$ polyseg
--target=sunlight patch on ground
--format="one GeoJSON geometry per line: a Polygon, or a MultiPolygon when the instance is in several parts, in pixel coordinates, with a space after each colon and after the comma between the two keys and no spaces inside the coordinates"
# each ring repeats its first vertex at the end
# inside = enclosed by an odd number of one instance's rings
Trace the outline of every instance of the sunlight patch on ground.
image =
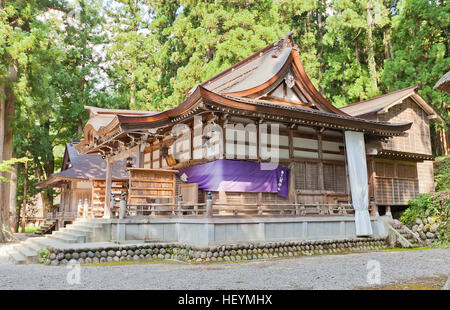
{"type": "Polygon", "coordinates": [[[386,284],[382,285],[373,286],[367,287],[360,287],[356,289],[369,290],[441,290],[442,288],[448,280],[448,276],[443,275],[438,277],[421,277],[413,279],[405,280],[401,280],[386,284]]]}

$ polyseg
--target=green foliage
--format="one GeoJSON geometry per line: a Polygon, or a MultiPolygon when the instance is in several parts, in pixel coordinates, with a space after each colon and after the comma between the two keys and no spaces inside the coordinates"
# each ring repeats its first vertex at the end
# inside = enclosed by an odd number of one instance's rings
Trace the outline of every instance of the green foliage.
{"type": "MultiPolygon", "coordinates": [[[[30,160],[27,171],[22,164],[18,166],[18,193],[17,197],[20,203],[23,196],[23,183],[27,180],[27,199],[38,192],[34,184],[47,178],[55,171],[55,162],[61,162],[60,158],[55,159],[54,148],[59,145],[63,145],[71,139],[81,138],[83,125],[89,115],[84,109],[84,105],[90,105],[92,100],[99,106],[107,95],[97,96],[98,91],[95,87],[101,74],[100,65],[104,60],[94,53],[94,47],[104,42],[105,35],[101,26],[103,19],[98,16],[98,0],[81,0],[74,3],[75,7],[71,7],[67,1],[12,1],[8,0],[1,3],[6,7],[0,11],[0,40],[3,47],[0,51],[0,84],[4,84],[11,90],[15,109],[12,124],[14,135],[14,152],[16,157],[27,156],[30,160]],[[17,76],[11,77],[10,68],[15,68],[17,76]]],[[[52,204],[54,190],[44,189],[44,205],[49,208],[52,204]]]]}
{"type": "Polygon", "coordinates": [[[130,108],[161,111],[177,105],[187,98],[189,90],[198,83],[209,78],[278,39],[290,30],[286,24],[282,24],[277,4],[268,0],[230,2],[226,1],[205,1],[201,2],[183,1],[113,0],[106,13],[113,21],[109,27],[113,35],[112,43],[108,49],[108,61],[113,63],[109,76],[116,86],[122,102],[129,104],[130,108]]]}
{"type": "MultiPolygon", "coordinates": [[[[23,195],[22,190],[23,179],[29,179],[29,174],[36,180],[42,179],[54,171],[52,148],[53,150],[51,131],[52,111],[57,103],[55,90],[52,86],[52,80],[55,70],[55,66],[64,54],[54,37],[56,24],[54,18],[50,13],[46,18],[42,17],[48,10],[52,9],[64,12],[66,5],[66,1],[7,1],[1,2],[0,19],[0,86],[3,86],[10,105],[14,106],[14,114],[11,120],[11,128],[14,135],[13,139],[14,157],[26,157],[30,159],[26,175],[24,165],[18,165],[18,196],[23,195]]],[[[34,186],[29,186],[27,190],[35,191],[34,186]]],[[[0,96],[6,95],[0,92],[0,96]]]]}
{"type": "Polygon", "coordinates": [[[436,191],[446,191],[450,190],[450,155],[449,155],[438,158],[436,158],[436,160],[434,164],[434,171],[436,186],[436,191]]]}
{"type": "Polygon", "coordinates": [[[57,102],[54,113],[54,127],[57,131],[57,135],[55,135],[53,145],[64,144],[71,139],[78,140],[82,137],[82,130],[89,113],[83,107],[91,104],[94,100],[99,106],[99,93],[107,92],[98,89],[98,85],[102,84],[101,77],[107,75],[101,66],[105,61],[104,55],[96,49],[107,41],[107,36],[105,32],[105,18],[101,12],[100,0],[78,0],[77,5],[71,9],[75,14],[70,14],[57,21],[62,25],[55,34],[56,40],[61,40],[64,56],[55,67],[55,72],[51,82],[57,94],[57,102]]]}
{"type": "Polygon", "coordinates": [[[45,258],[49,253],[49,251],[50,250],[46,249],[43,248],[39,250],[40,257],[41,256],[45,258]]]}
{"type": "Polygon", "coordinates": [[[111,68],[108,69],[109,77],[114,83],[121,102],[128,107],[132,109],[144,109],[146,105],[151,99],[151,90],[147,86],[150,82],[152,71],[153,58],[152,55],[156,48],[154,42],[156,41],[154,36],[149,30],[149,25],[152,15],[152,9],[148,0],[113,0],[106,10],[106,14],[112,22],[107,26],[112,36],[110,45],[107,50],[107,61],[112,63],[111,68]]]}
{"type": "MultiPolygon", "coordinates": [[[[30,160],[24,157],[22,158],[13,158],[9,160],[3,160],[0,164],[0,171],[3,172],[10,172],[14,169],[14,165],[18,163],[23,163],[30,160]]],[[[8,179],[2,176],[0,176],[0,181],[6,182],[10,181],[8,179]]]]}
{"type": "Polygon", "coordinates": [[[406,209],[401,218],[401,222],[409,226],[414,225],[416,218],[425,218],[427,209],[429,210],[430,214],[434,215],[436,213],[438,205],[434,198],[432,194],[424,194],[418,199],[413,199],[408,202],[409,206],[408,209],[406,209]]]}
{"type": "MultiPolygon", "coordinates": [[[[295,39],[305,69],[312,82],[333,105],[338,107],[419,83],[419,92],[446,120],[448,127],[450,118],[443,105],[450,99],[446,93],[432,89],[437,80],[450,68],[449,45],[450,3],[446,1],[410,0],[388,1],[374,0],[239,0],[235,1],[215,0],[194,1],[190,0],[78,0],[24,1],[6,0],[1,2],[0,17],[0,85],[10,89],[14,98],[15,111],[12,126],[14,133],[14,157],[30,157],[27,174],[20,161],[18,167],[18,199],[23,198],[23,181],[28,180],[27,197],[38,193],[33,184],[46,178],[60,167],[63,145],[73,139],[79,139],[88,117],[85,105],[104,107],[162,111],[180,104],[196,84],[211,77],[285,35],[292,29],[296,30],[295,39]],[[17,76],[10,76],[16,70],[17,76]]],[[[437,190],[449,189],[449,161],[437,162],[437,190]]],[[[44,190],[48,205],[55,193],[51,190],[44,190]]],[[[3,99],[9,94],[0,93],[3,99]]]]}
{"type": "Polygon", "coordinates": [[[450,69],[449,45],[450,1],[404,0],[399,3],[399,14],[392,18],[392,24],[393,28],[392,37],[393,58],[385,60],[384,69],[382,76],[383,90],[387,92],[418,84],[420,88],[418,92],[427,102],[431,103],[434,107],[446,120],[447,127],[450,123],[450,117],[443,104],[445,102],[449,102],[450,96],[445,92],[433,90],[434,84],[450,69]]]}
{"type": "MultiPolygon", "coordinates": [[[[33,227],[25,227],[25,233],[33,233],[39,229],[39,227],[35,226],[33,227]]],[[[22,233],[22,231],[21,227],[19,227],[18,232],[21,233],[22,233]]]]}
{"type": "Polygon", "coordinates": [[[450,191],[445,192],[439,192],[427,194],[422,194],[419,199],[414,199],[409,201],[409,207],[405,211],[400,219],[401,222],[411,227],[415,224],[416,218],[425,219],[423,218],[432,217],[439,225],[439,231],[441,231],[443,235],[442,240],[449,241],[450,235],[450,191]]]}
{"type": "Polygon", "coordinates": [[[44,263],[47,257],[50,253],[48,249],[45,249],[43,248],[39,250],[39,263],[44,263]]]}

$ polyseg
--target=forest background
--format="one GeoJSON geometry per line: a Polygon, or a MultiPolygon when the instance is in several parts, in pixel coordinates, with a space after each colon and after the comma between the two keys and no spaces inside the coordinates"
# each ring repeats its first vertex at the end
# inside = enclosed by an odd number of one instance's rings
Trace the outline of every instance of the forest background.
{"type": "Polygon", "coordinates": [[[60,169],[65,143],[81,138],[88,115],[84,105],[113,108],[162,111],[180,104],[194,85],[216,74],[280,38],[292,30],[296,30],[295,37],[306,72],[316,87],[333,105],[339,107],[417,84],[419,94],[439,112],[446,121],[444,127],[432,127],[433,154],[442,155],[443,149],[441,141],[450,122],[448,109],[449,95],[433,89],[434,84],[450,69],[449,46],[450,5],[448,1],[424,0],[249,0],[209,1],[175,0],[0,0],[0,172],[4,180],[0,182],[0,226],[4,240],[6,231],[17,231],[22,207],[36,194],[41,195],[45,208],[50,208],[57,193],[50,189],[39,191],[34,185],[60,169]]]}

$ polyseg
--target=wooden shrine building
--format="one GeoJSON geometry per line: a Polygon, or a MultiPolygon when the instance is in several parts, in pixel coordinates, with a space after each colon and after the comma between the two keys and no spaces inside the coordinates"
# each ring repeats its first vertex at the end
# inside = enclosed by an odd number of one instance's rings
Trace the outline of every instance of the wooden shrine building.
{"type": "MultiPolygon", "coordinates": [[[[199,242],[206,244],[234,240],[293,238],[299,234],[305,238],[321,238],[329,236],[381,235],[383,229],[376,223],[377,204],[394,205],[396,201],[384,201],[389,184],[384,178],[390,176],[389,163],[395,163],[397,168],[395,178],[411,180],[400,185],[395,183],[404,201],[408,195],[414,198],[421,185],[424,191],[432,189],[429,184],[417,184],[417,164],[431,159],[428,142],[423,142],[424,150],[408,149],[397,150],[392,144],[411,143],[419,127],[431,120],[440,119],[412,89],[408,89],[408,97],[396,97],[396,93],[372,99],[389,112],[361,115],[334,107],[317,90],[308,78],[299,57],[299,47],[292,41],[292,32],[281,39],[204,82],[193,87],[185,101],[175,108],[161,112],[143,112],[136,116],[116,111],[114,117],[98,126],[86,125],[84,138],[76,148],[83,154],[99,154],[106,159],[105,194],[109,198],[112,192],[113,164],[135,155],[136,161],[130,170],[126,191],[126,212],[118,217],[117,205],[111,210],[111,199],[105,199],[104,217],[111,218],[112,231],[119,240],[119,226],[127,224],[135,239],[138,232],[131,228],[131,219],[145,219],[145,225],[174,225],[177,237],[167,237],[166,227],[158,236],[170,240],[199,242]],[[409,120],[410,113],[392,113],[398,110],[399,99],[413,102],[409,106],[420,115],[409,120]],[[256,224],[266,223],[264,230],[256,224]]],[[[429,139],[429,134],[418,132],[419,139],[429,139]]],[[[368,105],[364,102],[352,107],[368,105]]]]}
{"type": "MultiPolygon", "coordinates": [[[[80,142],[71,142],[66,144],[66,146],[61,167],[61,171],[53,174],[46,180],[38,183],[37,188],[58,188],[60,193],[60,202],[58,207],[50,212],[46,212],[46,219],[54,221],[57,228],[64,227],[67,223],[71,223],[78,217],[103,217],[104,195],[106,168],[106,161],[100,154],[80,154],[76,147],[80,142]]],[[[112,121],[119,111],[123,115],[135,115],[148,114],[149,112],[123,110],[105,109],[93,107],[86,107],[90,113],[90,118],[85,127],[85,131],[96,130],[112,121]]],[[[119,201],[122,189],[129,177],[126,160],[116,162],[113,166],[113,186],[117,202],[119,201]]],[[[131,158],[131,166],[135,158],[131,158]]]]}
{"type": "Polygon", "coordinates": [[[430,125],[433,121],[443,123],[444,121],[439,115],[416,91],[417,85],[346,106],[340,109],[352,116],[364,119],[388,122],[412,122],[411,128],[406,131],[407,135],[394,137],[386,141],[374,141],[367,143],[368,155],[369,187],[371,194],[375,199],[376,204],[387,208],[388,213],[392,208],[403,210],[408,204],[408,199],[418,198],[420,194],[434,191],[433,158],[431,147],[430,125]]]}
{"type": "MultiPolygon", "coordinates": [[[[58,207],[51,212],[47,212],[46,220],[54,220],[57,228],[64,227],[66,224],[71,223],[78,217],[101,218],[103,214],[106,169],[106,161],[99,154],[91,154],[85,155],[79,154],[75,147],[79,142],[72,142],[66,144],[61,171],[53,174],[46,180],[37,184],[37,188],[59,188],[60,196],[60,202],[58,207]]],[[[112,186],[115,199],[119,201],[129,177],[126,160],[116,162],[113,166],[113,179],[112,186]]]]}

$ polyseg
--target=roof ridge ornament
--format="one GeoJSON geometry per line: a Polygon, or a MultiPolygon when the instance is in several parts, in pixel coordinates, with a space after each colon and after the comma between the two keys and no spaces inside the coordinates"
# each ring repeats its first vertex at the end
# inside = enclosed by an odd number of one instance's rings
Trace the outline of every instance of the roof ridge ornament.
{"type": "Polygon", "coordinates": [[[273,54],[272,55],[273,58],[277,58],[281,53],[282,48],[286,47],[290,47],[297,48],[298,50],[298,46],[294,43],[292,36],[296,32],[295,29],[294,29],[286,35],[278,40],[279,41],[275,42],[273,46],[274,46],[275,50],[273,54]]]}
{"type": "Polygon", "coordinates": [[[286,84],[289,88],[292,88],[295,84],[295,79],[291,72],[289,71],[286,75],[284,79],[286,84]]]}
{"type": "Polygon", "coordinates": [[[281,53],[282,45],[280,41],[284,40],[282,39],[278,40],[275,44],[274,42],[274,47],[275,49],[273,54],[272,55],[273,58],[278,58],[278,57],[281,53]]]}

